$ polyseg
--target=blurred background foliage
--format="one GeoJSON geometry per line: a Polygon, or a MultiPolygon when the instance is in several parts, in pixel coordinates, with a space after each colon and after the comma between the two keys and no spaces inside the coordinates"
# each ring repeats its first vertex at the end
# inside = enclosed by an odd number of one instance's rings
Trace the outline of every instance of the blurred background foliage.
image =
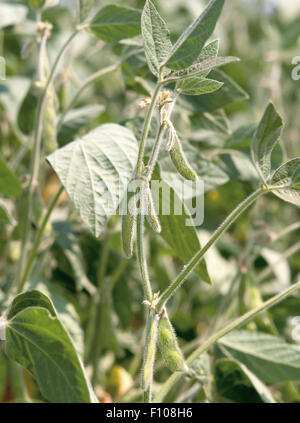
{"type": "MultiPolygon", "coordinates": [[[[299,110],[300,100],[299,82],[292,79],[292,58],[300,55],[300,3],[292,0],[229,0],[214,35],[220,39],[220,55],[239,56],[241,62],[228,65],[216,73],[225,83],[225,88],[214,94],[197,98],[185,97],[178,102],[174,120],[185,141],[186,152],[192,156],[197,152],[210,163],[203,176],[206,186],[204,223],[198,230],[200,241],[204,243],[210,231],[217,227],[233,208],[255,188],[258,181],[249,157],[251,137],[269,99],[273,100],[283,117],[285,124],[281,148],[276,151],[273,161],[299,156],[300,128],[299,110]],[[233,95],[226,94],[226,83],[235,88],[233,95]]],[[[141,283],[135,261],[125,261],[121,254],[119,218],[112,218],[107,231],[99,240],[90,235],[65,197],[55,211],[29,284],[50,293],[56,306],[66,318],[66,325],[76,338],[78,347],[84,353],[87,366],[100,356],[99,369],[95,383],[101,401],[122,400],[140,400],[139,369],[142,357],[141,342],[144,324],[141,283]],[[101,306],[102,322],[99,347],[90,332],[91,311],[91,302],[99,279],[104,276],[105,282],[101,306]],[[106,253],[108,257],[105,270],[101,259],[106,253]]],[[[259,301],[279,292],[298,279],[300,274],[299,210],[270,196],[259,200],[253,208],[238,221],[207,256],[207,265],[214,286],[205,285],[195,273],[171,301],[169,314],[185,351],[189,351],[214,330],[230,319],[255,306],[259,301]],[[293,231],[277,239],[278,235],[292,223],[296,225],[293,231]]],[[[98,70],[122,60],[122,65],[88,87],[77,100],[78,114],[68,116],[58,134],[59,146],[79,135],[104,122],[120,122],[139,132],[144,111],[138,106],[142,98],[147,97],[152,78],[149,72],[138,40],[134,43],[106,44],[90,34],[80,34],[67,52],[55,80],[60,114],[65,109],[79,84],[98,70]],[[128,51],[133,55],[124,59],[128,51]]],[[[28,11],[25,19],[0,29],[0,55],[5,58],[7,79],[0,84],[0,142],[1,154],[20,177],[22,183],[26,185],[29,154],[28,144],[33,126],[38,93],[33,83],[36,71],[35,37],[36,27],[34,12],[28,11]]],[[[168,395],[169,401],[182,400],[262,401],[241,367],[229,362],[217,347],[211,354],[212,370],[203,358],[195,380],[187,380],[168,395]]],[[[156,291],[163,291],[184,263],[160,237],[147,232],[151,274],[156,291]]],[[[291,342],[292,317],[300,315],[300,298],[293,295],[251,323],[247,329],[277,334],[291,342]]],[[[0,225],[0,301],[5,302],[5,290],[20,254],[20,227],[0,225]]],[[[170,28],[174,40],[201,11],[206,2],[198,0],[155,1],[170,28]]],[[[50,62],[74,26],[74,1],[61,0],[60,7],[51,8],[43,14],[43,19],[53,24],[53,30],[48,45],[50,62]]],[[[42,157],[40,183],[32,225],[37,228],[43,210],[60,185],[42,157]]],[[[299,401],[299,386],[286,383],[271,386],[272,394],[280,401],[299,401]]],[[[161,169],[169,184],[176,183],[175,174],[162,157],[161,169]]],[[[157,387],[169,373],[158,360],[156,377],[157,387]]],[[[113,2],[142,9],[144,0],[120,0],[113,2]]],[[[28,373],[26,377],[31,395],[38,400],[40,393],[28,373]]],[[[22,213],[22,196],[16,209],[6,200],[16,218],[22,213]]],[[[5,401],[11,399],[12,386],[1,392],[5,401]]],[[[113,1],[96,1],[95,9],[113,1]]],[[[194,164],[201,174],[201,164],[194,164]]]]}

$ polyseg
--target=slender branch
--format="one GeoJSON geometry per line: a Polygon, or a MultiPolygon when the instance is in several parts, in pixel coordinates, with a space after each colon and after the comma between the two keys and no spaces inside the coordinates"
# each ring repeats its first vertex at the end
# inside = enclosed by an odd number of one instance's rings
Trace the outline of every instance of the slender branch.
{"type": "Polygon", "coordinates": [[[115,64],[110,66],[108,66],[96,72],[89,77],[79,86],[68,104],[61,114],[57,124],[58,131],[61,127],[63,123],[65,117],[68,111],[72,109],[75,105],[77,103],[78,99],[82,93],[87,87],[98,79],[108,74],[117,70],[120,66],[122,62],[120,61],[115,64]]]}
{"type": "Polygon", "coordinates": [[[145,119],[142,134],[138,157],[136,169],[136,177],[142,176],[141,175],[143,168],[143,161],[145,148],[149,131],[152,118],[157,99],[161,87],[161,83],[162,82],[158,81],[155,88],[145,119]]]}
{"type": "MultiPolygon", "coordinates": [[[[217,341],[224,336],[230,332],[238,327],[247,323],[251,320],[258,314],[268,309],[281,301],[285,298],[290,295],[294,292],[300,289],[300,281],[299,281],[281,293],[273,297],[259,306],[252,310],[251,310],[233,321],[220,330],[205,342],[190,355],[186,361],[189,366],[197,357],[198,357],[217,341]]],[[[176,372],[165,382],[160,390],[152,402],[161,402],[165,396],[174,385],[184,374],[182,373],[176,372]]]]}
{"type": "Polygon", "coordinates": [[[35,239],[31,252],[29,259],[28,259],[26,267],[18,289],[18,294],[22,291],[27,280],[30,275],[35,259],[37,255],[39,246],[47,224],[52,213],[65,187],[61,186],[56,194],[53,198],[43,219],[35,239]]]}
{"type": "Polygon", "coordinates": [[[162,294],[159,299],[157,306],[157,310],[160,311],[176,290],[184,282],[199,263],[203,258],[206,253],[210,248],[231,225],[255,200],[267,191],[264,187],[261,187],[242,202],[233,211],[225,220],[221,225],[214,233],[206,244],[190,261],[183,269],[175,280],[162,294]]]}
{"type": "Polygon", "coordinates": [[[59,62],[67,47],[83,27],[80,27],[75,30],[66,41],[60,50],[52,67],[44,88],[42,93],[39,99],[36,116],[36,121],[35,125],[33,146],[30,164],[30,179],[26,204],[24,214],[24,220],[21,255],[18,268],[15,284],[18,288],[18,291],[20,291],[19,287],[21,283],[21,277],[27,256],[30,226],[30,217],[32,209],[33,194],[37,184],[40,161],[40,149],[42,136],[43,120],[44,113],[47,97],[48,89],[53,80],[59,62]]]}
{"type": "Polygon", "coordinates": [[[148,271],[146,258],[144,246],[144,215],[140,213],[137,217],[137,256],[144,287],[145,299],[151,303],[153,296],[149,275],[148,271]]]}

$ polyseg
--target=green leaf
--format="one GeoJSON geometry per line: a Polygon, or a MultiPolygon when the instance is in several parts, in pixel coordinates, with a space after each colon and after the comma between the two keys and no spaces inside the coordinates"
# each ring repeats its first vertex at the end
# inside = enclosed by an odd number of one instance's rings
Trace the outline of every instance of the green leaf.
{"type": "Polygon", "coordinates": [[[0,194],[3,194],[4,196],[11,197],[18,197],[21,193],[21,184],[19,180],[15,174],[9,167],[1,156],[0,157],[0,194]]]}
{"type": "Polygon", "coordinates": [[[222,82],[200,77],[193,77],[191,78],[187,78],[182,80],[177,84],[176,91],[181,94],[188,95],[201,95],[217,91],[219,89],[223,86],[222,82]]]}
{"type": "Polygon", "coordinates": [[[259,174],[263,182],[265,183],[269,177],[271,169],[271,155],[274,148],[280,136],[282,128],[283,123],[281,118],[275,109],[274,105],[271,102],[267,107],[256,131],[252,145],[251,151],[253,160],[259,174]]]}
{"type": "MultiPolygon", "coordinates": [[[[201,248],[200,242],[194,226],[187,226],[186,223],[187,219],[192,219],[186,207],[181,202],[175,191],[171,187],[158,177],[157,170],[153,179],[159,180],[161,188],[159,194],[159,203],[158,205],[156,196],[154,195],[155,206],[158,213],[162,229],[160,235],[171,247],[175,255],[181,258],[186,264],[201,248]],[[183,211],[180,215],[174,213],[174,206],[176,203],[176,208],[179,204],[183,211]],[[164,210],[168,210],[168,206],[170,203],[170,213],[164,215],[164,210]],[[163,193],[164,189],[167,194],[170,189],[170,196],[164,196],[163,193]]],[[[205,261],[201,261],[195,270],[196,274],[204,281],[210,284],[212,283],[208,273],[206,263],[205,261]]]]}
{"type": "Polygon", "coordinates": [[[227,56],[229,57],[223,57],[219,56],[217,57],[203,56],[201,55],[193,65],[186,69],[174,72],[173,72],[166,77],[166,81],[170,82],[182,79],[187,78],[200,74],[201,78],[205,74],[210,72],[214,68],[220,67],[233,62],[239,61],[238,57],[227,56]]]}
{"type": "Polygon", "coordinates": [[[7,2],[5,2],[0,4],[0,28],[3,28],[7,26],[14,25],[24,20],[26,16],[28,11],[27,7],[24,6],[19,4],[11,4],[7,2]]]}
{"type": "Polygon", "coordinates": [[[30,85],[30,79],[25,77],[13,77],[7,77],[7,79],[0,84],[0,101],[4,107],[7,115],[11,123],[16,124],[18,116],[19,110],[26,95],[29,89],[30,85]]]}
{"type": "Polygon", "coordinates": [[[53,305],[48,298],[38,291],[30,291],[16,297],[9,311],[9,318],[6,330],[6,341],[5,345],[7,356],[16,361],[34,375],[42,394],[50,402],[94,402],[94,397],[84,372],[83,366],[67,333],[57,317],[53,305]]]}
{"type": "Polygon", "coordinates": [[[15,220],[8,209],[4,201],[0,198],[0,223],[4,223],[13,225],[16,223],[15,220]]]}
{"type": "Polygon", "coordinates": [[[106,224],[110,216],[114,214],[125,193],[136,164],[138,151],[138,144],[132,132],[126,128],[116,124],[105,124],[98,127],[84,136],[55,151],[47,159],[56,172],[83,220],[88,226],[95,236],[99,236],[106,224]]]}
{"type": "Polygon", "coordinates": [[[204,11],[183,33],[179,38],[168,55],[163,64],[165,66],[171,69],[177,70],[186,68],[192,65],[193,63],[199,55],[206,42],[212,34],[223,7],[225,0],[212,0],[204,11]]]}
{"type": "Polygon", "coordinates": [[[270,182],[271,188],[273,193],[280,198],[297,206],[300,206],[300,183],[299,185],[300,177],[300,158],[295,158],[285,163],[276,170],[272,177],[270,182]],[[278,188],[282,186],[282,190],[278,188]],[[272,189],[273,186],[276,189],[272,189]]]}
{"type": "Polygon", "coordinates": [[[83,356],[84,349],[84,345],[83,332],[79,318],[77,313],[73,305],[70,300],[64,297],[62,289],[56,284],[43,281],[37,278],[31,278],[26,282],[25,289],[29,291],[39,291],[50,299],[61,322],[69,334],[78,353],[83,356]]]}
{"type": "Polygon", "coordinates": [[[93,19],[90,25],[91,31],[99,38],[107,42],[117,42],[123,39],[135,37],[140,33],[141,12],[138,10],[116,5],[108,5],[100,10],[93,19]]]}
{"type": "Polygon", "coordinates": [[[276,383],[288,381],[295,381],[300,379],[300,350],[299,346],[289,344],[274,336],[263,333],[248,331],[233,331],[217,342],[236,359],[242,363],[261,380],[268,383],[276,383]]]}
{"type": "MultiPolygon", "coordinates": [[[[219,69],[215,69],[210,73],[210,78],[220,81],[225,83],[218,91],[209,94],[205,94],[200,97],[195,96],[190,99],[189,102],[192,106],[192,110],[196,113],[202,112],[204,113],[208,112],[212,112],[225,106],[229,104],[245,100],[249,98],[247,93],[227,75],[219,69]]],[[[189,104],[185,107],[190,108],[189,104]]]]}
{"type": "Polygon", "coordinates": [[[157,76],[159,72],[162,63],[166,58],[172,48],[172,44],[170,38],[170,34],[166,24],[151,1],[147,0],[144,7],[142,14],[141,27],[147,61],[150,69],[153,74],[157,76]]]}
{"type": "Polygon", "coordinates": [[[74,278],[77,290],[86,289],[91,295],[95,294],[95,288],[86,276],[84,265],[84,260],[78,238],[68,222],[63,221],[63,222],[53,222],[53,228],[55,235],[55,247],[57,247],[58,265],[61,268],[67,267],[66,273],[70,274],[70,276],[74,278]],[[66,258],[68,264],[64,265],[64,257],[66,258]]]}
{"type": "Polygon", "coordinates": [[[103,105],[98,105],[89,105],[78,108],[72,110],[67,113],[64,119],[61,127],[58,133],[58,141],[60,145],[64,145],[71,141],[81,128],[83,128],[86,126],[102,113],[105,109],[103,105]]]}
{"type": "Polygon", "coordinates": [[[217,361],[215,369],[215,381],[218,394],[222,397],[238,403],[257,403],[263,401],[267,403],[273,403],[275,402],[267,387],[243,365],[233,360],[226,359],[222,359],[217,361]]]}
{"type": "Polygon", "coordinates": [[[78,19],[80,23],[84,22],[89,15],[94,5],[95,1],[96,0],[77,0],[78,19]]]}

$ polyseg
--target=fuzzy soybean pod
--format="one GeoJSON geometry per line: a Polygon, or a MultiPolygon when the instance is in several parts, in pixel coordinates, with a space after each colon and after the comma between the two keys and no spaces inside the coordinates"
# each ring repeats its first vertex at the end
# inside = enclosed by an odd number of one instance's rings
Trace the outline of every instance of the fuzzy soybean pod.
{"type": "Polygon", "coordinates": [[[55,93],[53,89],[49,89],[49,92],[47,96],[47,103],[45,109],[44,115],[43,134],[43,143],[45,155],[49,155],[50,154],[57,149],[58,145],[57,144],[56,121],[56,97],[55,93]]]}
{"type": "Polygon", "coordinates": [[[144,354],[144,361],[143,368],[141,385],[143,390],[146,391],[152,381],[153,369],[155,357],[156,350],[156,346],[158,327],[159,316],[151,311],[148,316],[147,327],[147,339],[146,346],[144,354]]]}
{"type": "Polygon", "coordinates": [[[161,225],[155,209],[155,208],[151,191],[150,187],[148,182],[146,182],[146,188],[145,186],[146,194],[147,208],[147,212],[146,217],[149,224],[156,233],[160,233],[161,231],[161,225]]]}
{"type": "Polygon", "coordinates": [[[187,371],[188,369],[181,351],[178,344],[175,332],[172,326],[166,311],[164,308],[163,314],[159,321],[158,330],[158,344],[162,355],[166,365],[171,371],[187,371]]]}
{"type": "Polygon", "coordinates": [[[127,192],[126,208],[123,212],[122,219],[122,245],[124,253],[127,258],[131,258],[133,254],[136,223],[136,215],[135,210],[133,207],[134,197],[134,193],[127,192]]]}
{"type": "Polygon", "coordinates": [[[174,137],[172,149],[170,150],[170,154],[172,161],[176,168],[179,174],[188,180],[195,181],[197,180],[197,175],[188,162],[182,148],[181,143],[177,135],[175,133],[174,137]]]}

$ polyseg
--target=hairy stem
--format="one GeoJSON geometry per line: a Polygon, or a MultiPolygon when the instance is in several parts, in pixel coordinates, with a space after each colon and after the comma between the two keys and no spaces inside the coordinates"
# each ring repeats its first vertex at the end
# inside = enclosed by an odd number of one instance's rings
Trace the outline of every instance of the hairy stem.
{"type": "Polygon", "coordinates": [[[203,258],[206,253],[210,248],[231,225],[255,200],[267,191],[265,188],[261,187],[261,188],[254,192],[234,209],[231,213],[214,233],[206,244],[190,261],[183,269],[176,279],[172,283],[162,294],[159,299],[157,306],[157,310],[161,311],[166,303],[174,293],[179,286],[184,282],[199,263],[203,258]]]}
{"type": "MultiPolygon", "coordinates": [[[[198,357],[217,341],[231,331],[247,323],[260,313],[268,309],[281,301],[285,298],[290,295],[294,292],[300,289],[300,281],[299,281],[281,293],[273,297],[259,306],[252,310],[246,313],[242,316],[236,319],[217,332],[211,337],[206,341],[189,356],[186,361],[189,366],[197,357],[198,357]]],[[[165,396],[174,385],[183,375],[182,373],[176,372],[164,383],[161,389],[154,399],[154,402],[161,402],[165,396]]]]}
{"type": "Polygon", "coordinates": [[[149,131],[152,118],[157,99],[161,87],[161,83],[158,81],[155,88],[154,92],[152,96],[151,102],[148,108],[144,123],[142,134],[141,141],[139,149],[137,164],[136,169],[136,177],[142,176],[141,175],[143,168],[143,161],[145,148],[149,131]]]}

